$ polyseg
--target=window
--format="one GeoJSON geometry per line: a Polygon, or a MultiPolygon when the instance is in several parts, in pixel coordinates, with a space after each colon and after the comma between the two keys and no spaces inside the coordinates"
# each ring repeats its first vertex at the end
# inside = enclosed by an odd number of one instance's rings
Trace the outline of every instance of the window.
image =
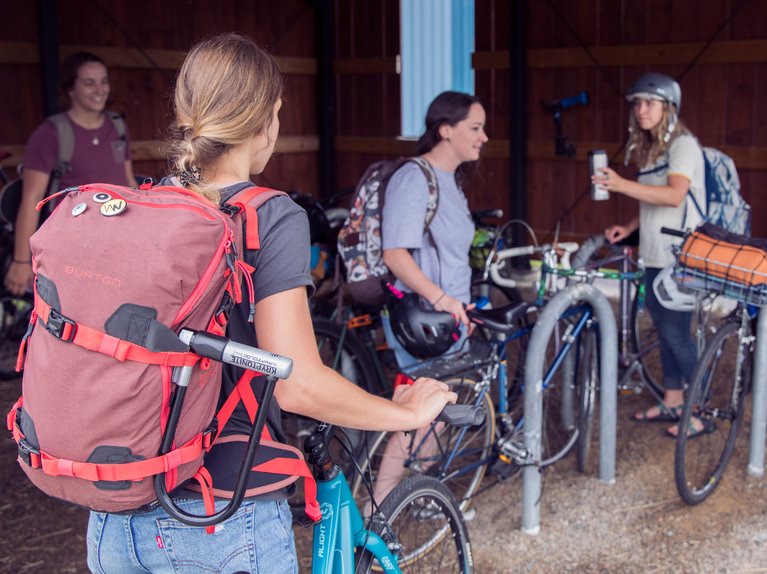
{"type": "Polygon", "coordinates": [[[423,131],[423,120],[429,104],[434,97],[445,90],[451,90],[474,93],[474,75],[471,65],[471,55],[474,50],[474,0],[401,0],[401,37],[402,135],[406,137],[420,136],[423,131]]]}

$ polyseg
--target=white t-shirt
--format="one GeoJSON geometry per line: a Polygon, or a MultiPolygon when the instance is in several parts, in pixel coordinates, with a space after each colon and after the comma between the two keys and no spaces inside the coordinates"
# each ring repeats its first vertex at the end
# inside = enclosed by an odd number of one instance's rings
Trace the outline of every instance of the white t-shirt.
{"type": "MultiPolygon", "coordinates": [[[[673,263],[674,259],[671,246],[680,242],[679,238],[661,233],[661,228],[684,229],[696,227],[702,219],[688,194],[678,207],[655,205],[640,201],[640,254],[646,266],[661,268],[673,263]]],[[[701,208],[705,210],[705,185],[704,162],[702,149],[696,138],[688,133],[675,138],[667,153],[661,156],[655,164],[642,169],[638,178],[640,184],[655,186],[667,186],[669,175],[681,175],[690,181],[690,190],[701,208]]]]}

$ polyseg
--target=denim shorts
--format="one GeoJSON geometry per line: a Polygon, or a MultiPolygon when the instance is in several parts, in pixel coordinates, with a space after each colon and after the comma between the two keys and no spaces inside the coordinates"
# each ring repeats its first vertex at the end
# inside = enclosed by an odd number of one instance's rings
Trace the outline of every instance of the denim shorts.
{"type": "MultiPolygon", "coordinates": [[[[149,512],[123,515],[94,512],[90,513],[87,537],[87,563],[91,572],[107,574],[132,574],[145,573],[224,574],[243,573],[256,574],[289,573],[294,574],[298,572],[292,526],[292,516],[286,500],[264,501],[245,501],[232,517],[217,526],[215,534],[207,534],[205,528],[187,526],[173,519],[161,508],[149,512]]],[[[205,515],[203,500],[196,499],[175,500],[179,507],[191,514],[205,515]]],[[[227,503],[216,500],[217,511],[227,503]]]]}

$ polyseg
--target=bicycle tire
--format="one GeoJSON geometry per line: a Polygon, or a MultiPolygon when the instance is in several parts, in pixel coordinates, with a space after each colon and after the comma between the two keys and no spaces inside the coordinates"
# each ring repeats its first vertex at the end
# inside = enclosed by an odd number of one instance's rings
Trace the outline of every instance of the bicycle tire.
{"type": "Polygon", "coordinates": [[[630,339],[630,351],[633,357],[641,363],[640,375],[644,383],[656,397],[662,397],[665,390],[662,384],[662,368],[661,364],[659,336],[657,329],[648,311],[644,308],[640,309],[638,289],[632,299],[630,321],[631,330],[630,339]]]}
{"type": "MultiPolygon", "coordinates": [[[[563,458],[571,452],[577,443],[578,433],[578,409],[576,376],[575,367],[569,379],[565,370],[561,364],[553,374],[543,390],[543,401],[541,447],[541,466],[548,466],[563,458]],[[570,393],[569,397],[574,399],[571,404],[572,410],[567,411],[566,393],[570,393]]],[[[569,337],[568,330],[573,327],[576,316],[565,319],[560,319],[552,337],[549,339],[543,373],[547,374],[551,367],[550,361],[553,361],[559,351],[562,340],[569,337]]],[[[569,353],[578,352],[578,344],[569,353]]],[[[574,360],[573,367],[578,363],[574,360]]]]}
{"type": "MultiPolygon", "coordinates": [[[[420,572],[430,572],[470,574],[474,571],[473,561],[468,530],[457,502],[449,489],[435,478],[424,476],[414,476],[399,484],[383,501],[380,508],[380,517],[371,521],[371,529],[381,536],[397,560],[397,565],[403,573],[420,572]]],[[[362,551],[355,572],[383,571],[370,552],[362,551]]]]}
{"type": "Polygon", "coordinates": [[[689,429],[693,417],[706,424],[714,424],[713,431],[688,439],[688,432],[679,432],[676,443],[675,456],[675,482],[681,498],[690,505],[699,504],[714,492],[721,480],[734,449],[737,436],[743,417],[743,408],[745,396],[750,387],[751,367],[751,354],[740,342],[739,332],[740,324],[735,321],[727,321],[719,329],[707,346],[696,367],[679,424],[679,429],[689,429]],[[735,363],[734,373],[730,374],[734,354],[735,363]]]}
{"type": "MultiPolygon", "coordinates": [[[[377,376],[369,358],[367,349],[360,343],[352,333],[327,319],[314,317],[313,322],[315,336],[323,363],[368,392],[372,392],[375,388],[377,376]]],[[[282,423],[287,442],[303,451],[303,440],[315,430],[317,422],[310,418],[284,412],[282,423]]],[[[353,429],[342,429],[348,440],[346,444],[353,451],[351,456],[340,447],[334,454],[347,476],[352,476],[353,469],[352,458],[356,456],[365,435],[364,431],[353,429]]]]}
{"type": "MultiPolygon", "coordinates": [[[[485,410],[485,419],[480,425],[463,429],[439,423],[424,430],[406,435],[401,432],[383,432],[372,435],[368,449],[363,449],[358,461],[361,472],[352,480],[352,494],[366,515],[371,511],[370,493],[366,488],[367,480],[377,486],[376,498],[380,501],[400,482],[413,475],[424,474],[437,477],[448,486],[458,501],[462,511],[466,511],[470,505],[472,495],[478,490],[487,469],[487,464],[480,462],[488,458],[493,449],[495,433],[495,410],[489,393],[485,392],[479,403],[485,410]],[[453,460],[443,469],[445,458],[460,438],[461,446],[453,460]],[[477,466],[466,474],[455,476],[458,471],[471,465],[477,466]],[[382,463],[388,470],[382,471],[382,463]],[[395,463],[398,456],[401,464],[395,463]],[[424,439],[425,433],[429,433],[428,438],[424,439]]],[[[458,395],[458,404],[477,404],[477,383],[468,379],[457,378],[444,380],[458,395]]]]}
{"type": "Polygon", "coordinates": [[[577,393],[579,398],[578,413],[578,428],[577,461],[578,470],[583,474],[589,470],[591,447],[595,424],[594,420],[599,384],[599,351],[598,346],[599,340],[596,330],[588,329],[584,334],[579,360],[579,369],[577,393]]]}
{"type": "MultiPolygon", "coordinates": [[[[529,339],[529,335],[510,339],[506,344],[505,350],[507,383],[506,382],[508,409],[516,414],[520,414],[523,399],[524,365],[529,339]]],[[[472,282],[472,302],[486,301],[490,303],[490,307],[486,306],[482,308],[495,308],[525,301],[518,288],[511,288],[497,285],[489,279],[480,279],[472,282]]],[[[530,324],[529,316],[524,316],[517,327],[524,328],[530,324]]],[[[493,340],[494,334],[479,327],[480,331],[487,340],[493,340]]]]}
{"type": "Polygon", "coordinates": [[[12,380],[21,377],[22,373],[15,370],[19,346],[28,325],[33,305],[30,296],[18,297],[5,294],[0,297],[0,380],[12,380]]]}

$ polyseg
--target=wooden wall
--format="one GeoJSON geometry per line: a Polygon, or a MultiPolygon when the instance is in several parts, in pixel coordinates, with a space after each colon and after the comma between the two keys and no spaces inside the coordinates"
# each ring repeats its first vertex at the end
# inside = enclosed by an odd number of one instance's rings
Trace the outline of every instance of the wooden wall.
{"type": "MultiPolygon", "coordinates": [[[[59,20],[58,31],[62,57],[78,49],[86,49],[102,56],[109,68],[112,91],[109,107],[125,114],[133,143],[135,172],[157,177],[165,173],[165,140],[171,117],[170,101],[175,74],[186,52],[196,41],[210,34],[228,31],[238,31],[249,35],[276,56],[286,78],[285,101],[281,114],[281,138],[274,158],[258,181],[284,189],[315,192],[318,186],[316,101],[317,97],[317,63],[315,57],[315,7],[306,0],[254,1],[170,0],[137,3],[127,0],[57,0],[59,20]],[[157,65],[153,64],[135,48],[137,43],[157,65]]],[[[24,142],[43,118],[38,46],[37,2],[30,0],[0,0],[0,72],[5,88],[0,111],[0,149],[10,149],[16,155],[3,163],[7,168],[20,162],[24,142]]]]}
{"type": "MultiPolygon", "coordinates": [[[[705,145],[720,147],[737,161],[745,195],[754,208],[754,234],[767,235],[767,154],[767,41],[767,0],[579,0],[528,0],[527,190],[509,190],[510,83],[508,70],[512,0],[476,0],[476,51],[473,57],[477,94],[487,107],[489,141],[468,194],[472,208],[503,207],[508,215],[511,193],[527,193],[528,219],[545,237],[560,220],[563,234],[579,238],[601,230],[608,223],[628,220],[638,211],[636,202],[616,197],[607,202],[593,203],[588,196],[587,152],[591,149],[606,149],[621,166],[629,108],[622,96],[636,77],[649,70],[680,76],[736,7],[738,12],[681,80],[684,97],[681,117],[705,145]],[[569,159],[554,155],[554,124],[540,102],[571,96],[582,90],[589,92],[591,104],[563,112],[563,132],[576,147],[576,157],[569,159]]],[[[397,139],[400,111],[397,67],[399,7],[398,0],[335,0],[337,15],[337,138],[339,188],[353,185],[369,161],[413,152],[413,143],[397,139]]]]}
{"type": "MultiPolygon", "coordinates": [[[[767,0],[670,0],[662,3],[654,0],[579,0],[529,0],[528,5],[528,217],[536,229],[548,232],[569,209],[573,210],[562,221],[562,231],[582,236],[602,229],[607,223],[628,221],[637,211],[636,201],[616,197],[607,202],[592,202],[586,194],[588,175],[585,159],[589,149],[605,148],[614,158],[614,165],[622,165],[629,107],[622,96],[635,78],[647,71],[656,71],[679,77],[683,93],[681,117],[704,145],[719,147],[731,155],[738,165],[745,197],[753,206],[755,235],[767,236],[767,106],[767,0]],[[582,90],[589,92],[591,104],[563,111],[564,132],[576,146],[577,154],[573,160],[554,156],[553,119],[540,103],[573,95],[582,90]],[[688,71],[688,66],[736,8],[736,14],[688,71]]],[[[476,0],[477,43],[474,58],[477,92],[490,106],[489,116],[501,119],[490,127],[499,147],[488,150],[492,156],[508,154],[503,140],[508,124],[509,85],[505,79],[508,62],[509,32],[509,3],[501,0],[476,0]]],[[[503,187],[508,175],[498,164],[498,188],[503,187]]]]}
{"type": "MultiPolygon", "coordinates": [[[[476,51],[473,57],[477,92],[487,107],[490,140],[468,192],[472,208],[502,207],[510,214],[510,194],[526,193],[530,223],[545,234],[560,220],[563,234],[582,236],[598,231],[608,222],[628,220],[636,211],[636,203],[618,197],[596,205],[587,198],[587,150],[605,148],[621,162],[628,108],[621,96],[636,76],[651,69],[679,76],[735,9],[739,11],[683,77],[683,118],[704,144],[719,147],[733,155],[739,167],[745,195],[754,207],[754,233],[767,236],[767,223],[762,216],[767,208],[767,41],[767,0],[579,0],[528,0],[527,190],[509,190],[510,83],[508,70],[512,0],[476,0],[476,51]],[[554,156],[554,125],[540,102],[569,96],[587,89],[592,103],[563,112],[564,132],[577,148],[575,159],[554,156]]],[[[260,181],[278,187],[325,195],[353,186],[370,161],[414,152],[414,142],[399,138],[400,115],[399,38],[399,0],[253,0],[171,0],[137,5],[127,0],[57,0],[62,55],[80,46],[101,54],[110,66],[113,86],[113,108],[126,113],[133,138],[136,170],[153,176],[164,173],[163,148],[173,77],[184,53],[197,39],[218,31],[237,30],[248,33],[277,56],[287,80],[278,153],[260,181]],[[317,5],[332,6],[335,20],[335,147],[338,190],[320,190],[316,9],[317,5]],[[160,65],[156,70],[133,46],[126,33],[160,65]]],[[[42,117],[38,58],[37,3],[30,0],[0,0],[0,74],[6,87],[0,112],[0,147],[17,152],[4,166],[17,164],[23,143],[42,117]]]]}

